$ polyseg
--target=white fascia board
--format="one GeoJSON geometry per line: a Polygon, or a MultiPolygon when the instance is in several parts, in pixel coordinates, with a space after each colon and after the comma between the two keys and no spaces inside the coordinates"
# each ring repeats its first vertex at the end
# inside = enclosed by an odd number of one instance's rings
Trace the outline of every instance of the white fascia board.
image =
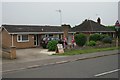
{"type": "Polygon", "coordinates": [[[114,31],[78,31],[81,32],[116,32],[114,31]]]}
{"type": "Polygon", "coordinates": [[[2,26],[1,27],[1,32],[3,28],[4,30],[5,28],[5,31],[9,34],[10,34],[6,28],[2,26]]]}
{"type": "MultiPolygon", "coordinates": [[[[8,33],[11,34],[63,34],[65,32],[16,32],[14,33],[8,33]]],[[[116,32],[114,31],[78,31],[81,32],[116,32]]],[[[70,33],[77,33],[75,32],[67,32],[70,33]]]]}
{"type": "Polygon", "coordinates": [[[77,33],[75,32],[67,32],[70,33],[77,33]]]}
{"type": "Polygon", "coordinates": [[[12,34],[62,34],[64,32],[16,32],[14,33],[9,33],[12,34]]]}

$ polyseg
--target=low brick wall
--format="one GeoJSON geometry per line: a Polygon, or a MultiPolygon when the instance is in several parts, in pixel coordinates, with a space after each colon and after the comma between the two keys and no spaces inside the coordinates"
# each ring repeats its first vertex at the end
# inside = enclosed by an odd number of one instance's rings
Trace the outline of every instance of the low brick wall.
{"type": "Polygon", "coordinates": [[[2,58],[11,59],[16,59],[16,47],[10,47],[12,48],[7,49],[9,48],[5,49],[2,49],[2,58]]]}
{"type": "Polygon", "coordinates": [[[10,52],[8,52],[2,51],[2,58],[10,59],[10,52]]]}

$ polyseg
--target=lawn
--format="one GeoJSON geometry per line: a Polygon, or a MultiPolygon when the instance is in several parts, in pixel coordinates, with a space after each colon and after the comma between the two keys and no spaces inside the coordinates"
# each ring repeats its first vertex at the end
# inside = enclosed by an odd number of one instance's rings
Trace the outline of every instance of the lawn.
{"type": "MultiPolygon", "coordinates": [[[[80,50],[71,50],[64,52],[66,53],[60,54],[54,54],[57,55],[74,55],[83,54],[97,52],[106,51],[113,50],[117,50],[118,48],[114,47],[110,47],[108,48],[92,48],[80,50]]],[[[119,49],[120,49],[120,48],[119,48],[119,49]]]]}

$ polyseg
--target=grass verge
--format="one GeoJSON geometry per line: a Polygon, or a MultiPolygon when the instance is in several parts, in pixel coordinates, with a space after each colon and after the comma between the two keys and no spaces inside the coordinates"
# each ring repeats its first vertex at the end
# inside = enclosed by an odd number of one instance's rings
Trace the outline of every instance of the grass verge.
{"type": "Polygon", "coordinates": [[[83,54],[97,52],[106,51],[113,50],[120,49],[120,48],[112,47],[108,47],[110,48],[93,48],[81,50],[74,50],[66,51],[65,53],[61,54],[53,54],[56,55],[74,55],[83,54]]]}

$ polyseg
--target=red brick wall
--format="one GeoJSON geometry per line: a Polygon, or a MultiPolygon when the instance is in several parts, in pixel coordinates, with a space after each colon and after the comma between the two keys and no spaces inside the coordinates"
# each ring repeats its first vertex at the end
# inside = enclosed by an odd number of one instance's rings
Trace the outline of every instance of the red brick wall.
{"type": "Polygon", "coordinates": [[[11,35],[9,34],[8,33],[4,28],[2,31],[2,46],[6,48],[10,48],[12,42],[11,41],[11,35]]]}
{"type": "Polygon", "coordinates": [[[29,36],[29,41],[27,42],[17,42],[17,35],[14,35],[14,39],[13,43],[14,41],[14,46],[16,46],[16,48],[28,48],[35,47],[34,44],[34,35],[29,35],[28,38],[29,36]]]}

